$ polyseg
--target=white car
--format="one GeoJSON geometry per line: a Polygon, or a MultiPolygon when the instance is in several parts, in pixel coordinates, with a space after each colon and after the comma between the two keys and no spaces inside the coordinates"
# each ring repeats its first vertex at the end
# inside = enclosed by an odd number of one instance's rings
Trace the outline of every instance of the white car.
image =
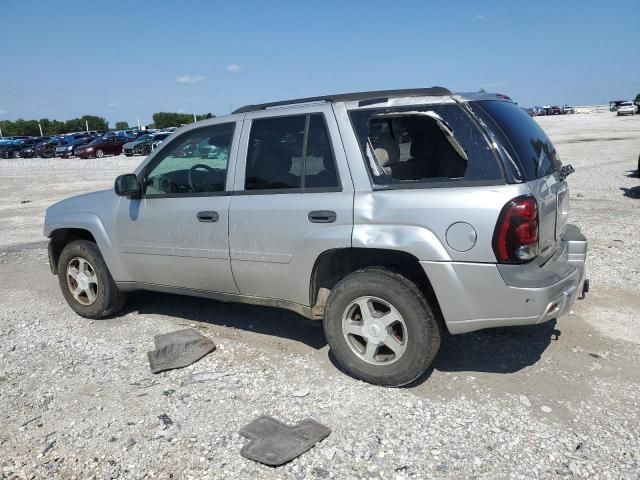
{"type": "Polygon", "coordinates": [[[634,102],[629,101],[627,102],[622,102],[619,106],[617,112],[617,116],[626,115],[635,115],[638,111],[638,106],[633,103],[634,102]]]}

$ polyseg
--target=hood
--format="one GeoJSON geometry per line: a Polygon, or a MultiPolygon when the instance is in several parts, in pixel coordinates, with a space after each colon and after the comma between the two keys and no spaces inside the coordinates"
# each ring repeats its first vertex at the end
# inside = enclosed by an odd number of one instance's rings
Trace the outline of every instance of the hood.
{"type": "Polygon", "coordinates": [[[55,216],[74,213],[94,213],[98,210],[104,211],[105,207],[112,203],[114,209],[119,197],[115,193],[114,189],[109,189],[83,194],[68,198],[54,204],[47,208],[46,213],[46,218],[49,219],[55,216]]]}
{"type": "Polygon", "coordinates": [[[124,148],[133,148],[137,145],[142,144],[140,143],[145,143],[145,140],[135,140],[128,142],[123,145],[124,148]]]}

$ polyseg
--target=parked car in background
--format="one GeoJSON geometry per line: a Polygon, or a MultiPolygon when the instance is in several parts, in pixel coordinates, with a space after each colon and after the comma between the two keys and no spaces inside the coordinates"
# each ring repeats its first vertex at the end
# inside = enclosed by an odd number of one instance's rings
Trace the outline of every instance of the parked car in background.
{"type": "Polygon", "coordinates": [[[541,127],[506,96],[480,93],[454,94],[441,87],[425,89],[355,93],[246,106],[229,115],[184,126],[131,173],[117,177],[114,188],[60,201],[46,209],[44,232],[49,239],[49,264],[70,307],[81,316],[93,319],[109,317],[124,308],[126,292],[141,289],[288,308],[308,318],[323,321],[326,339],[336,363],[356,378],[379,385],[398,386],[409,384],[425,373],[436,358],[444,333],[461,334],[485,328],[541,324],[569,312],[575,299],[588,291],[585,267],[587,240],[577,227],[568,223],[569,189],[565,179],[574,169],[561,164],[553,144],[541,127]],[[184,158],[184,145],[213,146],[206,157],[184,158]]]}
{"type": "Polygon", "coordinates": [[[37,148],[40,144],[44,144],[50,140],[50,138],[45,136],[46,140],[39,139],[37,142],[32,145],[24,147],[22,150],[20,150],[18,154],[20,158],[33,158],[37,155],[35,153],[37,148]]]}
{"type": "Polygon", "coordinates": [[[617,110],[617,116],[631,115],[635,115],[638,111],[638,107],[633,102],[629,101],[625,101],[620,104],[617,110]]]}
{"type": "Polygon", "coordinates": [[[576,113],[574,108],[572,106],[566,105],[563,108],[563,114],[574,114],[576,113]]]}
{"type": "Polygon", "coordinates": [[[101,158],[105,155],[118,155],[122,153],[123,144],[127,143],[127,138],[124,136],[118,136],[114,135],[107,137],[102,137],[95,139],[90,143],[76,148],[75,153],[76,156],[82,158],[88,158],[92,157],[101,158]]]}
{"type": "Polygon", "coordinates": [[[49,141],[43,142],[37,145],[35,151],[35,155],[41,158],[49,158],[55,156],[55,150],[62,141],[62,137],[58,136],[56,137],[52,137],[49,141]]]}
{"type": "Polygon", "coordinates": [[[536,116],[544,115],[545,114],[545,110],[543,107],[539,106],[534,106],[532,107],[533,113],[533,115],[536,116]]]}
{"type": "Polygon", "coordinates": [[[20,158],[22,150],[29,148],[32,148],[38,143],[44,139],[46,139],[49,137],[33,137],[29,138],[13,140],[9,143],[5,144],[6,145],[0,148],[0,156],[3,158],[20,158]]]}
{"type": "Polygon", "coordinates": [[[62,143],[56,147],[55,152],[56,157],[67,158],[75,155],[76,149],[81,146],[89,143],[94,140],[94,136],[87,136],[73,137],[74,136],[63,139],[62,143]]]}
{"type": "Polygon", "coordinates": [[[142,130],[135,130],[131,132],[126,134],[127,139],[131,140],[131,141],[141,137],[148,134],[149,133],[142,130]]]}
{"type": "Polygon", "coordinates": [[[551,106],[550,109],[550,115],[559,115],[563,114],[563,111],[561,107],[559,106],[551,106]]]}
{"type": "Polygon", "coordinates": [[[172,134],[168,132],[161,133],[143,135],[135,140],[127,142],[123,146],[123,151],[126,156],[139,155],[147,155],[166,138],[172,134]]]}

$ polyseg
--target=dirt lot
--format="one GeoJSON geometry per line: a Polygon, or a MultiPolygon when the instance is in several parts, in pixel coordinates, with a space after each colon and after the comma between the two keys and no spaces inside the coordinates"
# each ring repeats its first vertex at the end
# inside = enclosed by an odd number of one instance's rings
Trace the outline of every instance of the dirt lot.
{"type": "Polygon", "coordinates": [[[447,338],[430,378],[407,389],[385,389],[364,384],[341,374],[331,361],[321,328],[286,311],[141,292],[130,297],[125,314],[107,321],[88,321],[77,316],[64,303],[56,279],[49,272],[42,229],[44,209],[51,203],[76,193],[111,187],[115,175],[129,171],[141,160],[119,157],[96,160],[0,160],[0,478],[406,478],[558,478],[581,477],[638,479],[640,474],[640,294],[640,186],[635,169],[640,151],[640,116],[619,118],[607,113],[539,118],[565,161],[578,171],[571,177],[571,221],[580,226],[591,241],[588,265],[593,292],[566,317],[537,327],[502,329],[447,338]],[[238,454],[244,442],[237,429],[262,413],[293,423],[310,416],[332,428],[333,433],[315,448],[284,467],[273,469],[246,460],[238,454]],[[218,350],[191,367],[154,376],[149,373],[145,352],[153,349],[153,336],[190,326],[215,340],[218,350]]]}

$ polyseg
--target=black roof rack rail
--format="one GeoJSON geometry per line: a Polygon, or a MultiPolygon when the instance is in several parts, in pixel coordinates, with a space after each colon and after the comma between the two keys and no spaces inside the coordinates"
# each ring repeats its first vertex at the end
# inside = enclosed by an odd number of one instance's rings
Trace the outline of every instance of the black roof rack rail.
{"type": "Polygon", "coordinates": [[[436,86],[428,88],[370,91],[368,92],[358,92],[321,96],[311,97],[244,106],[233,111],[232,113],[243,113],[275,107],[308,103],[353,101],[370,102],[375,99],[381,102],[388,100],[389,97],[406,97],[429,96],[442,96],[451,95],[450,91],[443,87],[436,86]]]}

